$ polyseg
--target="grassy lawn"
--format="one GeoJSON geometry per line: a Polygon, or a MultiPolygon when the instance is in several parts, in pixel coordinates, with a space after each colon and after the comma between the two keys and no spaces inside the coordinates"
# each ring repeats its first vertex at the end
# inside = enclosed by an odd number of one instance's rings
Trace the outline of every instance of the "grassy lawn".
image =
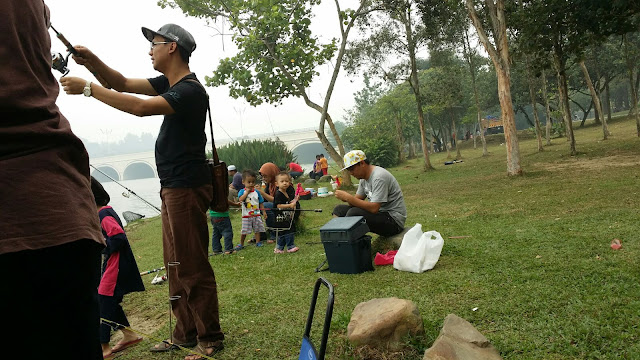
{"type": "MultiPolygon", "coordinates": [[[[436,171],[423,173],[420,158],[390,169],[401,184],[408,207],[407,227],[421,222],[424,231],[437,229],[446,241],[437,267],[423,274],[400,272],[389,266],[377,267],[375,271],[357,275],[347,275],[313,272],[325,256],[317,229],[329,220],[336,198],[316,198],[302,203],[303,209],[322,208],[324,213],[304,213],[305,232],[296,237],[299,253],[275,255],[271,244],[262,248],[250,247],[235,255],[210,257],[218,283],[221,323],[226,336],[225,348],[215,359],[297,359],[314,282],[322,275],[335,285],[335,307],[327,351],[327,359],[375,358],[352,348],[346,340],[346,330],[352,310],[358,303],[380,297],[398,297],[416,302],[424,321],[426,338],[407,339],[407,351],[386,356],[396,359],[419,359],[439,334],[445,316],[452,312],[468,320],[491,341],[505,359],[640,359],[640,292],[638,258],[638,178],[640,174],[640,140],[635,135],[635,121],[621,117],[610,123],[611,139],[602,142],[602,129],[592,124],[575,132],[578,155],[570,158],[566,139],[553,139],[541,154],[536,151],[536,140],[524,135],[520,147],[524,177],[506,177],[506,154],[499,135],[494,135],[489,147],[490,156],[482,157],[482,148],[473,149],[471,141],[460,142],[464,162],[445,166],[446,152],[431,156],[436,171]],[[609,246],[613,237],[622,240],[623,248],[614,252],[609,246]],[[448,237],[465,235],[471,237],[452,239],[448,237]]],[[[168,337],[168,286],[149,284],[153,275],[143,277],[148,291],[125,296],[125,308],[133,328],[162,339],[168,337]]],[[[126,229],[141,271],[162,266],[160,222],[158,218],[141,221],[126,229]]],[[[183,353],[153,355],[147,351],[152,342],[148,340],[127,352],[119,359],[182,359],[183,353]]],[[[326,300],[326,290],[320,293],[312,335],[318,347],[326,300]]],[[[239,242],[240,216],[233,214],[234,242],[239,242]]],[[[385,244],[375,243],[373,247],[387,251],[385,244]]]]}

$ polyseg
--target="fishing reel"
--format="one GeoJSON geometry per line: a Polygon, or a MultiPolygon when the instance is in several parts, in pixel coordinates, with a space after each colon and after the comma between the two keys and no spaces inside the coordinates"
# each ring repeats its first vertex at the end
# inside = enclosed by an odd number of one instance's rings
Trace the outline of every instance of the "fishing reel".
{"type": "Polygon", "coordinates": [[[64,75],[62,76],[66,76],[70,71],[67,66],[68,62],[68,59],[71,53],[68,53],[64,58],[61,53],[52,53],[52,69],[54,69],[59,71],[64,75]]]}

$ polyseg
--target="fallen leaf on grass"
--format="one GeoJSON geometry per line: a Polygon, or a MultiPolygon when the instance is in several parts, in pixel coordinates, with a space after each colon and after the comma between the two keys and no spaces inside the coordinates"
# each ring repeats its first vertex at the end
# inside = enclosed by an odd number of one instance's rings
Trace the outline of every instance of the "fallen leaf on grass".
{"type": "Polygon", "coordinates": [[[543,257],[541,255],[537,255],[536,258],[537,259],[539,259],[543,257]]]}

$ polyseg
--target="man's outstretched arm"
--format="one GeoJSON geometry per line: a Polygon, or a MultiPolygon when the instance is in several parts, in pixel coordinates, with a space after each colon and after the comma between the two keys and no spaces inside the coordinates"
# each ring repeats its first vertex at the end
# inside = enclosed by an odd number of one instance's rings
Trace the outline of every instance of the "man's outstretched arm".
{"type": "Polygon", "coordinates": [[[148,95],[158,95],[147,79],[126,78],[119,72],[109,67],[96,55],[87,48],[83,46],[73,46],[79,55],[73,55],[73,59],[80,65],[91,64],[96,71],[106,80],[113,89],[119,92],[124,92],[148,95]]]}
{"type": "MultiPolygon", "coordinates": [[[[175,111],[163,97],[159,96],[155,96],[148,99],[144,99],[134,96],[107,89],[95,83],[91,83],[91,95],[100,101],[114,108],[137,116],[164,115],[173,114],[175,111]]],[[[82,94],[86,83],[85,79],[74,77],[62,77],[60,81],[66,94],[82,94]]]]}

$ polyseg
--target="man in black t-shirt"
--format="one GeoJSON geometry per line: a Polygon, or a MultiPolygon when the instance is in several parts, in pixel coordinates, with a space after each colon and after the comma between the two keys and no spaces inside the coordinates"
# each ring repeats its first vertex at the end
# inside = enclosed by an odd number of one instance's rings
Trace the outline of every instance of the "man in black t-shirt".
{"type": "MultiPolygon", "coordinates": [[[[198,345],[196,351],[208,356],[222,349],[224,336],[219,323],[217,287],[213,270],[208,261],[208,227],[205,213],[212,199],[213,193],[210,172],[206,163],[205,152],[206,136],[204,130],[208,99],[206,92],[189,67],[189,57],[197,46],[191,34],[179,26],[167,23],[156,32],[142,27],[143,34],[150,42],[150,51],[153,67],[164,75],[148,79],[130,79],[109,67],[87,48],[80,46],[75,47],[79,55],[73,58],[80,64],[91,64],[116,92],[77,77],[63,77],[60,82],[67,93],[91,96],[112,107],[138,116],[165,115],[156,143],[155,152],[157,169],[161,185],[163,241],[163,251],[165,266],[172,261],[181,263],[169,271],[170,295],[179,299],[170,302],[177,320],[172,339],[174,343],[188,347],[198,345]],[[122,92],[150,95],[148,99],[139,98],[122,92]]],[[[154,346],[150,351],[159,352],[177,348],[164,342],[154,346]]],[[[199,359],[199,354],[185,357],[186,360],[199,359]]]]}

